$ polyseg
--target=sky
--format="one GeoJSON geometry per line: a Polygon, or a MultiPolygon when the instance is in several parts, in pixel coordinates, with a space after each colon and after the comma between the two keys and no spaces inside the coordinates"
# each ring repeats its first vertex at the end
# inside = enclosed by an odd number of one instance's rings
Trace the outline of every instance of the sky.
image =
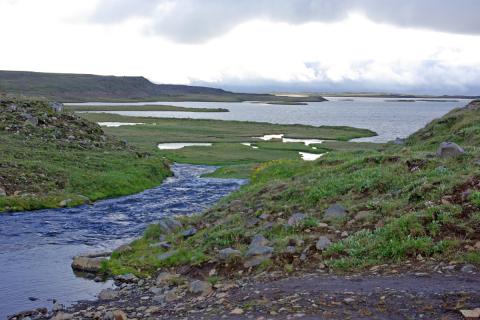
{"type": "Polygon", "coordinates": [[[49,72],[82,73],[125,76],[144,76],[156,83],[190,84],[213,86],[235,91],[266,92],[304,91],[315,92],[342,92],[349,91],[480,95],[480,0],[41,0],[0,0],[0,69],[49,72]]]}

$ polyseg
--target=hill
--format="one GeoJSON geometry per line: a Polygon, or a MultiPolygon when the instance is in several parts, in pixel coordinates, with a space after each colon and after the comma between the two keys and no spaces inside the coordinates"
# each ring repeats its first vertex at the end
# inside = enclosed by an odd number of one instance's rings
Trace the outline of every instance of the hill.
{"type": "Polygon", "coordinates": [[[282,97],[265,94],[254,94],[236,93],[214,88],[195,86],[163,84],[155,84],[143,77],[128,77],[104,76],[85,74],[47,73],[16,71],[0,71],[0,93],[38,97],[42,97],[64,102],[106,101],[110,102],[119,101],[221,101],[231,102],[252,101],[282,101],[289,102],[324,101],[323,97],[315,96],[302,98],[282,97]]]}
{"type": "Polygon", "coordinates": [[[100,126],[71,113],[62,111],[60,105],[38,100],[0,99],[0,212],[7,211],[29,210],[65,206],[71,206],[94,200],[134,193],[160,184],[163,179],[171,173],[163,158],[145,153],[105,134],[100,126]]]}

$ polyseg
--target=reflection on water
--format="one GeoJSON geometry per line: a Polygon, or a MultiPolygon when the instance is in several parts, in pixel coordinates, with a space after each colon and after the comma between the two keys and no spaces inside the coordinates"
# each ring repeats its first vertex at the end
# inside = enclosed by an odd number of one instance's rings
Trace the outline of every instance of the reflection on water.
{"type": "MultiPolygon", "coordinates": [[[[294,124],[342,126],[349,126],[369,129],[379,133],[377,137],[366,138],[359,141],[368,141],[385,142],[400,137],[405,137],[416,131],[435,118],[441,117],[453,108],[465,106],[470,100],[428,99],[428,101],[404,102],[404,100],[392,99],[358,98],[334,98],[326,97],[331,101],[321,102],[311,102],[306,105],[268,105],[249,102],[238,103],[222,102],[169,102],[170,105],[189,107],[227,108],[230,112],[214,113],[147,111],[123,111],[111,112],[123,115],[142,116],[230,120],[238,120],[287,124],[294,124]]],[[[148,104],[165,104],[165,102],[149,103],[137,103],[137,105],[148,104]]],[[[135,105],[135,103],[126,103],[123,105],[135,105]]],[[[95,102],[89,104],[103,105],[95,102]]],[[[112,105],[115,103],[103,103],[107,105],[112,105]]]]}
{"type": "Polygon", "coordinates": [[[66,304],[82,299],[91,299],[103,288],[111,286],[111,283],[98,283],[75,277],[70,267],[73,256],[81,253],[113,249],[123,243],[140,235],[148,224],[166,215],[188,214],[202,211],[225,195],[239,188],[244,180],[199,178],[202,174],[214,171],[213,167],[176,164],[172,166],[175,176],[167,179],[161,186],[130,196],[98,202],[91,206],[35,211],[0,215],[0,319],[19,311],[41,306],[51,307],[51,299],[56,299],[66,304]],[[30,297],[38,300],[30,301],[30,297]]]}

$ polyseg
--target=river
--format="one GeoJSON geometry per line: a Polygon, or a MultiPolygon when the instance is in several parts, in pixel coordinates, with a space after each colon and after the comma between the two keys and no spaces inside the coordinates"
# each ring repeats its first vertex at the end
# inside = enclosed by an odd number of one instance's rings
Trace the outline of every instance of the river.
{"type": "Polygon", "coordinates": [[[0,319],[17,312],[38,307],[52,307],[51,299],[55,299],[67,305],[79,300],[93,299],[101,289],[112,286],[112,282],[98,283],[75,276],[70,267],[73,256],[86,252],[110,250],[142,234],[146,226],[164,216],[200,212],[213,204],[226,195],[236,190],[245,182],[245,180],[201,178],[202,174],[214,171],[214,167],[176,164],[171,167],[175,175],[169,178],[160,186],[134,195],[96,202],[95,204],[71,208],[0,214],[0,319]]]}

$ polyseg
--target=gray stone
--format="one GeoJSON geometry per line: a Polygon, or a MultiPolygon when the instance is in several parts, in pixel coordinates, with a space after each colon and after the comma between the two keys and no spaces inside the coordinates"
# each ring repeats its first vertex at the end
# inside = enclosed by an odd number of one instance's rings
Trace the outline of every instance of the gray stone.
{"type": "Polygon", "coordinates": [[[474,265],[468,264],[466,265],[465,265],[461,268],[461,272],[466,273],[471,273],[476,272],[476,267],[474,265]]]}
{"type": "Polygon", "coordinates": [[[163,272],[159,273],[156,279],[156,284],[160,286],[163,286],[168,284],[172,279],[176,278],[176,275],[172,274],[168,272],[163,272]]]}
{"type": "Polygon", "coordinates": [[[223,261],[228,260],[234,257],[237,257],[241,255],[241,251],[230,248],[226,248],[221,250],[218,253],[218,259],[223,261]]]}
{"type": "Polygon", "coordinates": [[[3,196],[7,196],[6,191],[3,187],[0,186],[0,197],[3,196]]]}
{"type": "Polygon", "coordinates": [[[64,105],[62,103],[56,102],[52,102],[51,101],[50,106],[55,112],[59,113],[63,111],[64,109],[64,105]]]}
{"type": "Polygon", "coordinates": [[[171,244],[165,241],[161,241],[163,242],[154,243],[149,245],[149,247],[154,248],[170,249],[172,246],[171,244]]]}
{"type": "Polygon", "coordinates": [[[189,291],[195,294],[200,294],[203,296],[207,295],[212,292],[212,287],[210,283],[204,281],[196,280],[190,283],[189,291]]]}
{"type": "Polygon", "coordinates": [[[296,247],[294,246],[287,246],[285,250],[285,253],[291,254],[295,254],[296,252],[296,247]]]}
{"type": "Polygon", "coordinates": [[[441,157],[442,158],[447,158],[456,157],[464,154],[465,153],[464,149],[455,143],[451,142],[442,142],[440,146],[437,151],[437,156],[441,157]]]}
{"type": "Polygon", "coordinates": [[[288,220],[287,224],[290,226],[296,226],[299,224],[306,218],[305,214],[301,213],[294,213],[288,220]]]}
{"type": "Polygon", "coordinates": [[[134,283],[138,282],[138,278],[133,274],[129,273],[130,274],[120,275],[115,277],[115,280],[122,283],[134,283]]]}
{"type": "Polygon", "coordinates": [[[80,256],[75,256],[71,265],[72,269],[79,271],[95,273],[100,271],[102,266],[103,262],[109,260],[105,257],[98,257],[80,256]]]}
{"type": "Polygon", "coordinates": [[[332,243],[329,238],[328,238],[325,236],[321,236],[317,242],[316,243],[316,248],[317,250],[322,251],[328,248],[332,243]]]}
{"type": "Polygon", "coordinates": [[[268,240],[262,235],[257,235],[255,236],[254,236],[251,242],[250,247],[255,246],[264,246],[268,244],[268,240]]]}
{"type": "Polygon", "coordinates": [[[265,261],[269,260],[270,259],[269,256],[253,256],[245,261],[243,266],[247,268],[259,266],[260,265],[265,261]]]}
{"type": "Polygon", "coordinates": [[[184,238],[188,238],[193,236],[197,233],[197,229],[195,228],[191,228],[187,230],[183,232],[182,231],[182,235],[184,238]]]}
{"type": "Polygon", "coordinates": [[[248,257],[260,255],[271,255],[273,252],[273,248],[268,246],[250,246],[247,252],[246,251],[246,256],[248,257]]]}
{"type": "Polygon", "coordinates": [[[176,254],[176,251],[171,251],[161,254],[160,253],[157,257],[158,260],[162,261],[166,260],[171,257],[175,254],[176,254]]]}
{"type": "Polygon", "coordinates": [[[173,233],[175,231],[183,227],[182,223],[177,220],[173,218],[167,217],[169,218],[163,218],[158,222],[158,226],[159,226],[162,233],[167,234],[173,233]]]}
{"type": "Polygon", "coordinates": [[[331,219],[340,219],[346,217],[347,213],[347,211],[342,205],[335,203],[336,204],[332,204],[324,213],[324,218],[331,219]]]}
{"type": "Polygon", "coordinates": [[[119,292],[112,289],[105,289],[101,291],[98,296],[99,300],[111,300],[115,299],[119,296],[119,292]]]}
{"type": "Polygon", "coordinates": [[[393,142],[394,144],[399,145],[404,145],[406,141],[404,138],[401,138],[397,137],[393,142]]]}

